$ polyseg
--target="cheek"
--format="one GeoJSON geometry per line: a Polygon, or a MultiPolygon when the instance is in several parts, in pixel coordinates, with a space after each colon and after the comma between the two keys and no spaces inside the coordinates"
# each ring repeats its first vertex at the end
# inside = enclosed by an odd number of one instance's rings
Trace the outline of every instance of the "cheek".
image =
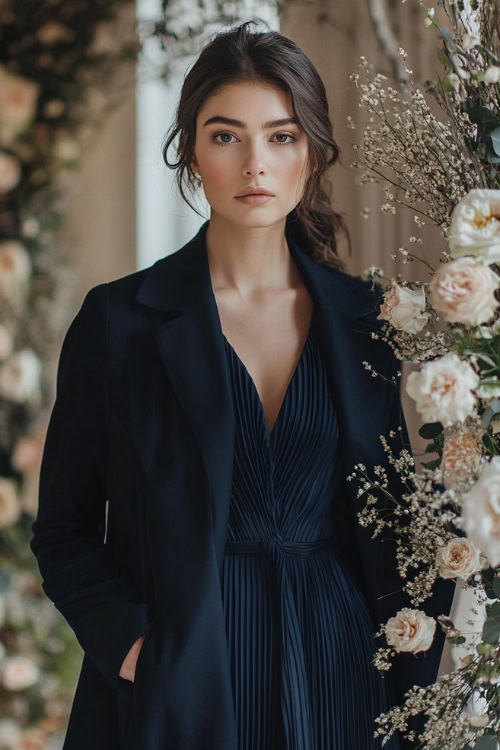
{"type": "MultiPolygon", "coordinates": [[[[203,166],[204,181],[213,185],[222,185],[235,179],[234,178],[231,171],[228,167],[229,163],[227,155],[214,152],[204,159],[203,166]]],[[[224,147],[220,149],[223,151],[224,147]]]]}

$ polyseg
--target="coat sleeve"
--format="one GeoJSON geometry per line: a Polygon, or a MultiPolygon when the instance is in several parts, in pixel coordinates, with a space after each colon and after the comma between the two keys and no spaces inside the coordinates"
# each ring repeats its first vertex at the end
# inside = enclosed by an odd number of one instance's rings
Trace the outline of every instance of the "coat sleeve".
{"type": "Polygon", "coordinates": [[[135,640],[151,626],[148,603],[133,601],[127,594],[127,584],[113,567],[105,538],[108,473],[109,430],[108,321],[109,304],[108,285],[104,283],[90,289],[65,335],[60,354],[57,373],[56,397],[46,434],[39,481],[39,502],[37,516],[31,526],[32,534],[30,545],[41,573],[43,590],[72,628],[82,648],[102,674],[115,688],[122,679],[119,674],[122,663],[135,640]]]}
{"type": "MultiPolygon", "coordinates": [[[[404,702],[403,694],[414,685],[426,686],[436,682],[445,636],[440,626],[437,622],[433,646],[427,651],[416,654],[398,653],[394,659],[392,668],[398,703],[404,702]]],[[[412,608],[409,596],[400,590],[405,583],[397,569],[395,540],[385,533],[382,542],[379,581],[379,611],[380,623],[385,624],[387,620],[403,607],[412,608]]],[[[434,586],[432,596],[428,598],[417,608],[425,611],[427,615],[436,618],[440,615],[448,615],[451,608],[456,581],[438,578],[434,586]]],[[[402,407],[400,389],[393,387],[393,395],[390,405],[390,423],[395,430],[401,425],[401,442],[395,449],[396,453],[404,447],[414,457],[402,407]]],[[[390,492],[397,498],[406,492],[400,476],[391,466],[387,465],[390,492]]],[[[388,346],[390,361],[389,372],[392,377],[402,365],[388,346]]]]}

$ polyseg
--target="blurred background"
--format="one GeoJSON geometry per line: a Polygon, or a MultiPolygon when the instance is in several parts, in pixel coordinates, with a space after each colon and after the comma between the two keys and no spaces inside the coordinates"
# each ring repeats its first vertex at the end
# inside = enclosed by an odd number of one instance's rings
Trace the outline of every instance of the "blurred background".
{"type": "MultiPolygon", "coordinates": [[[[56,366],[64,333],[91,286],[128,274],[181,247],[211,214],[200,190],[198,196],[199,216],[178,197],[174,172],[167,169],[161,155],[162,141],[171,122],[185,71],[214,33],[251,18],[294,39],[314,62],[327,87],[335,136],[342,155],[330,174],[334,207],[344,215],[353,241],[351,257],[341,236],[340,253],[352,274],[360,274],[372,264],[383,268],[386,276],[425,279],[421,268],[406,267],[398,248],[416,233],[413,211],[392,213],[380,209],[386,201],[381,184],[361,185],[360,172],[350,166],[356,155],[352,147],[367,115],[358,106],[358,93],[351,77],[363,56],[398,89],[401,72],[400,46],[408,53],[408,63],[417,82],[436,77],[438,39],[425,28],[419,0],[350,0],[349,4],[327,0],[288,0],[284,2],[227,2],[140,0],[136,2],[101,0],[0,0],[0,750],[60,749],[83,654],[76,639],[42,591],[36,564],[29,549],[30,525],[36,513],[38,474],[47,424],[54,398],[56,366]]],[[[406,366],[403,370],[402,401],[417,463],[424,442],[417,432],[421,423],[405,390],[406,366]]],[[[437,231],[419,229],[430,256],[438,257],[443,248],[437,231]]],[[[454,655],[446,650],[441,669],[451,667],[454,655]]],[[[458,601],[454,619],[466,617],[458,601]]]]}

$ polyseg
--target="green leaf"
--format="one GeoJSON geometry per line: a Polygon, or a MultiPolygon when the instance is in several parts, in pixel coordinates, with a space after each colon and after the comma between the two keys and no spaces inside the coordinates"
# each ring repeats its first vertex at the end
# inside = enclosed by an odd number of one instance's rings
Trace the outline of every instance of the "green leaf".
{"type": "Polygon", "coordinates": [[[496,734],[487,733],[483,735],[477,739],[476,743],[473,745],[474,750],[497,750],[498,747],[496,738],[496,734]]]}
{"type": "Polygon", "coordinates": [[[500,637],[500,618],[496,617],[487,618],[484,623],[482,633],[482,639],[485,643],[496,644],[500,637]]]}
{"type": "Polygon", "coordinates": [[[451,636],[446,639],[450,644],[456,645],[460,645],[466,642],[466,638],[463,636],[451,636]]]}
{"type": "Polygon", "coordinates": [[[493,148],[495,152],[499,157],[500,155],[500,127],[497,127],[492,131],[490,135],[493,148]]]}
{"type": "Polygon", "coordinates": [[[441,459],[437,459],[429,462],[421,462],[421,465],[426,467],[432,470],[439,467],[441,463],[441,459]]]}
{"type": "Polygon", "coordinates": [[[438,58],[444,67],[451,69],[453,68],[452,62],[446,53],[444,49],[441,49],[438,54],[438,58]]]}
{"type": "Polygon", "coordinates": [[[443,432],[443,426],[441,422],[435,422],[433,423],[427,423],[421,426],[418,431],[421,437],[425,439],[432,439],[436,437],[443,432]]]}
{"type": "Polygon", "coordinates": [[[493,590],[496,597],[500,598],[500,577],[496,576],[493,582],[493,590]]]}
{"type": "Polygon", "coordinates": [[[486,611],[487,617],[495,617],[499,616],[500,618],[500,601],[496,601],[495,603],[489,604],[486,605],[486,611]]]}

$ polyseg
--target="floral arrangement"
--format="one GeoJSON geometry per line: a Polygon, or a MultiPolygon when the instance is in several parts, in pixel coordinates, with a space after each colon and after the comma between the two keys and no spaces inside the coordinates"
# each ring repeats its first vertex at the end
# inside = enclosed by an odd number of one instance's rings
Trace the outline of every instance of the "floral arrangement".
{"type": "MultiPolygon", "coordinates": [[[[358,519],[375,537],[389,530],[396,540],[397,567],[410,604],[383,623],[378,634],[387,643],[376,651],[375,664],[382,672],[390,670],[393,657],[400,652],[419,653],[429,650],[440,627],[448,641],[466,650],[459,667],[428,687],[415,686],[406,693],[404,702],[378,717],[375,732],[384,746],[397,731],[421,749],[494,750],[500,738],[500,296],[500,6],[493,0],[465,3],[458,0],[438,0],[436,8],[425,8],[425,24],[440,35],[439,59],[444,68],[443,78],[417,86],[401,49],[406,78],[397,91],[361,57],[362,74],[352,73],[362,108],[369,114],[353,166],[363,170],[362,183],[382,182],[386,199],[381,211],[394,213],[401,208],[413,210],[417,233],[427,223],[436,225],[448,247],[434,266],[425,254],[421,237],[411,236],[409,246],[399,248],[404,263],[422,262],[429,280],[413,281],[385,277],[382,268],[372,266],[363,273],[381,288],[380,331],[371,333],[391,346],[398,359],[421,365],[407,377],[406,388],[424,422],[419,434],[429,442],[424,451],[432,458],[416,473],[414,459],[407,449],[397,452],[380,436],[390,464],[404,485],[403,495],[395,498],[382,467],[375,467],[373,478],[361,463],[348,478],[359,480],[358,496],[365,500],[358,519]],[[468,630],[462,633],[446,615],[431,618],[421,609],[439,580],[460,579],[471,593],[486,615],[478,631],[470,619],[468,630]],[[412,716],[426,718],[418,737],[411,727],[412,716]],[[379,506],[380,489],[391,500],[391,513],[379,506]],[[439,104],[443,117],[437,118],[430,107],[430,96],[439,104]]],[[[364,363],[375,377],[380,374],[364,363]]]]}
{"type": "Polygon", "coordinates": [[[81,661],[81,650],[71,630],[42,592],[39,574],[29,549],[30,529],[37,507],[39,470],[49,409],[53,403],[54,376],[51,363],[73,310],[75,287],[65,249],[58,238],[75,169],[79,166],[83,145],[95,133],[95,129],[121,100],[126,88],[112,87],[114,71],[129,60],[133,65],[140,47],[133,36],[135,6],[127,0],[50,1],[40,0],[2,0],[0,18],[1,53],[0,70],[0,747],[4,750],[36,750],[59,747],[81,661]]]}

